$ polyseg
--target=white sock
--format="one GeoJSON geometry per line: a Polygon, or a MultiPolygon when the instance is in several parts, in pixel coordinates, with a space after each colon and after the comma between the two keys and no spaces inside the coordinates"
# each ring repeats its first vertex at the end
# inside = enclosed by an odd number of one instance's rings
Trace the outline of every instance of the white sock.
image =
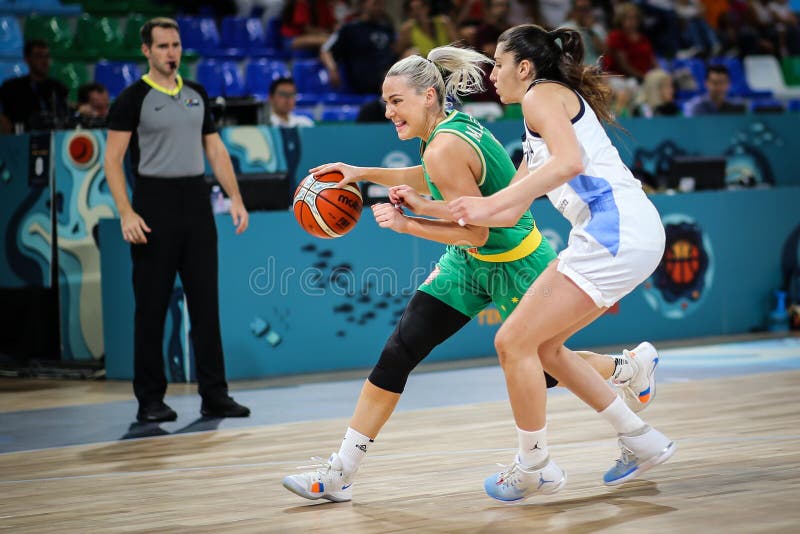
{"type": "Polygon", "coordinates": [[[546,424],[542,429],[535,431],[527,431],[517,428],[519,448],[518,455],[520,463],[526,467],[538,467],[548,458],[548,451],[546,435],[546,424]]]}
{"type": "Polygon", "coordinates": [[[620,397],[615,397],[614,401],[605,409],[598,413],[611,424],[618,434],[630,434],[640,430],[646,425],[634,412],[632,412],[620,397]]]}
{"type": "Polygon", "coordinates": [[[349,427],[348,427],[340,449],[338,455],[342,462],[344,472],[348,474],[354,474],[358,469],[367,452],[368,445],[375,441],[364,435],[349,427]]]}
{"type": "Polygon", "coordinates": [[[629,358],[625,352],[620,355],[616,355],[608,356],[614,359],[615,364],[615,368],[611,378],[615,384],[623,384],[628,381],[633,377],[635,370],[629,358]]]}

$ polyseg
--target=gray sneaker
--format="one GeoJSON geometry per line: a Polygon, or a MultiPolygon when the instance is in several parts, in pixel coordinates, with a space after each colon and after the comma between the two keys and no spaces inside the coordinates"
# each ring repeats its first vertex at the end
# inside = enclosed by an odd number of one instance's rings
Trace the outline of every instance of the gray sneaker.
{"type": "Polygon", "coordinates": [[[603,478],[604,483],[609,486],[618,485],[637,477],[653,467],[665,462],[674,454],[676,447],[675,443],[658,431],[648,426],[643,427],[641,434],[631,436],[619,435],[619,444],[621,451],[621,455],[614,466],[606,472],[603,478]]]}
{"type": "Polygon", "coordinates": [[[314,500],[322,498],[335,502],[351,501],[352,495],[350,476],[344,474],[341,459],[334,452],[327,461],[315,456],[311,459],[320,462],[320,464],[299,467],[302,468],[314,468],[316,470],[295,475],[286,476],[282,483],[285,488],[294,493],[307,499],[314,500]]]}
{"type": "Polygon", "coordinates": [[[520,458],[516,457],[514,463],[508,466],[502,466],[504,470],[486,478],[484,484],[484,489],[489,496],[502,502],[517,502],[536,494],[550,495],[556,493],[562,489],[566,483],[566,474],[549,457],[539,466],[528,468],[523,467],[519,462],[520,458]]]}

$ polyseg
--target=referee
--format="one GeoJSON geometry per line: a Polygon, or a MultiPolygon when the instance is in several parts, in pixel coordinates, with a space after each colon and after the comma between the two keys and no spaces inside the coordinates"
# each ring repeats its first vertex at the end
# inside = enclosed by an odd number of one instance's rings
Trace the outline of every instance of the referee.
{"type": "Polygon", "coordinates": [[[137,420],[141,422],[175,421],[178,414],[163,401],[167,386],[162,349],[166,314],[177,273],[180,277],[187,299],[191,325],[191,338],[196,356],[198,391],[202,398],[201,415],[212,417],[247,417],[251,411],[228,396],[219,322],[217,233],[204,174],[204,151],[217,179],[231,200],[230,212],[238,235],[248,227],[248,214],[243,204],[229,155],[217,132],[210,112],[208,97],[202,85],[182,79],[177,73],[182,53],[178,24],[170,18],[154,18],[141,27],[142,51],[149,63],[149,72],[119,95],[109,112],[107,144],[104,165],[107,180],[121,218],[123,238],[131,244],[135,306],[134,331],[134,392],[139,403],[137,420]],[[132,205],[128,198],[122,160],[129,149],[135,182],[132,205]]]}

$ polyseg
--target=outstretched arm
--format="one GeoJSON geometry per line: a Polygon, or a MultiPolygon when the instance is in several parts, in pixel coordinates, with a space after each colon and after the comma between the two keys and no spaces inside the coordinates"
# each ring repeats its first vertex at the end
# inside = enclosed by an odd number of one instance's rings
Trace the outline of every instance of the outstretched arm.
{"type": "MultiPolygon", "coordinates": [[[[429,176],[446,200],[465,195],[481,195],[477,183],[482,173],[481,161],[474,149],[464,139],[443,132],[437,136],[427,149],[425,155],[425,161],[429,176]]],[[[408,217],[389,203],[373,207],[374,214],[380,226],[426,239],[447,244],[481,246],[487,241],[489,233],[488,228],[477,226],[460,226],[451,220],[425,219],[408,217]]],[[[435,202],[429,205],[430,209],[441,208],[441,204],[435,202]]]]}
{"type": "Polygon", "coordinates": [[[339,172],[344,176],[338,185],[342,187],[350,183],[361,181],[368,181],[389,187],[401,185],[408,185],[418,192],[426,194],[430,193],[424,177],[421,165],[411,167],[395,168],[367,167],[358,167],[339,162],[318,165],[308,171],[317,177],[331,172],[339,172]]]}
{"type": "Polygon", "coordinates": [[[501,227],[513,226],[528,209],[535,199],[557,188],[583,171],[581,150],[561,91],[567,90],[554,84],[544,84],[527,93],[523,101],[523,112],[528,126],[543,137],[551,157],[542,165],[532,172],[524,174],[518,172],[511,184],[502,190],[486,198],[464,197],[449,203],[453,219],[462,224],[501,227]],[[536,100],[534,106],[534,92],[536,100]]]}

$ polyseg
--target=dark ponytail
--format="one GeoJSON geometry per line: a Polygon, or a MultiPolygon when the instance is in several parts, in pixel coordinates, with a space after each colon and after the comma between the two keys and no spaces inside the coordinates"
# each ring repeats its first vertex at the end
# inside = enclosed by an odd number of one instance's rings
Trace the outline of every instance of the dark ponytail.
{"type": "Polygon", "coordinates": [[[503,43],[505,51],[512,53],[517,63],[526,59],[532,62],[535,70],[535,79],[547,79],[561,82],[578,91],[589,104],[600,120],[609,124],[617,124],[609,109],[610,89],[602,80],[602,71],[598,65],[584,65],[584,47],[581,35],[578,31],[566,28],[559,28],[549,32],[540,26],[532,24],[527,24],[509,28],[498,38],[498,44],[503,43]]]}

